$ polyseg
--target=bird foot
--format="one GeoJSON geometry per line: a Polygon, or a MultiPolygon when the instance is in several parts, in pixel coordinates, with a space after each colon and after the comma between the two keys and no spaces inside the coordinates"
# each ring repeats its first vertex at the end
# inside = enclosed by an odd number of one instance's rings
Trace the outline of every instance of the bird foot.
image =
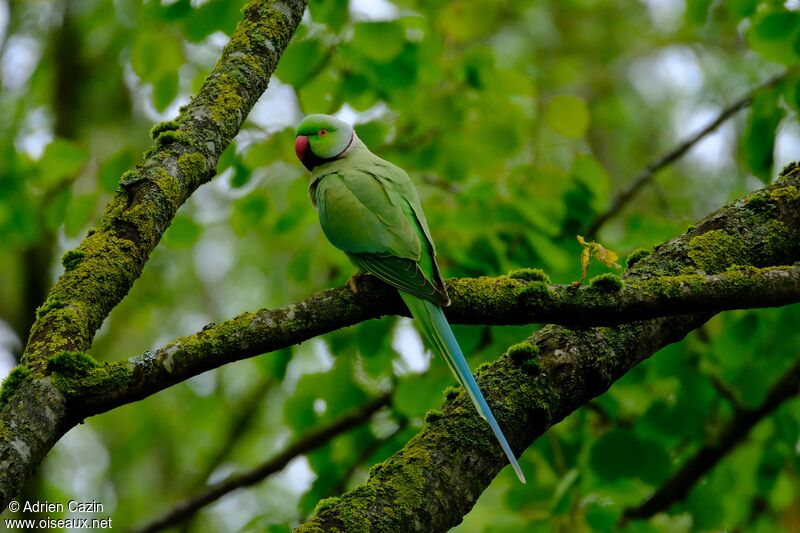
{"type": "Polygon", "coordinates": [[[358,290],[357,283],[367,275],[366,273],[359,271],[349,278],[347,284],[353,293],[354,294],[358,294],[358,290]]]}

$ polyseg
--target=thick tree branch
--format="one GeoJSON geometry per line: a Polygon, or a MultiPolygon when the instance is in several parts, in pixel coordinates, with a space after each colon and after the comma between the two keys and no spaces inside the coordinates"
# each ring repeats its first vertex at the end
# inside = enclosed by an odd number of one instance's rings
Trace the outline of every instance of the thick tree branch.
{"type": "MultiPolygon", "coordinates": [[[[367,482],[319,509],[317,515],[297,529],[302,532],[338,530],[411,531],[445,531],[460,522],[492,479],[507,463],[497,443],[462,391],[445,401],[441,417],[425,426],[404,448],[382,464],[374,467],[367,482]]],[[[549,325],[511,349],[478,376],[478,381],[513,449],[519,453],[556,422],[604,391],[630,369],[662,347],[679,340],[706,321],[711,312],[638,321],[614,327],[570,329],[549,325]]],[[[800,258],[800,167],[794,165],[785,169],[785,177],[774,185],[714,213],[680,236],[655,248],[654,253],[638,262],[622,278],[628,282],[660,276],[676,276],[686,269],[700,268],[711,274],[721,273],[734,264],[761,267],[773,264],[791,264],[800,258]],[[778,238],[767,236],[778,230],[778,238]]]]}
{"type": "Polygon", "coordinates": [[[138,533],[150,533],[162,530],[175,525],[187,519],[207,505],[238,489],[252,485],[282,470],[292,459],[312,451],[331,441],[335,437],[365,422],[381,408],[390,405],[392,397],[391,391],[381,395],[326,426],[312,431],[273,458],[250,470],[227,478],[223,481],[213,484],[198,494],[180,503],[160,517],[134,530],[138,533]]]}
{"type": "MultiPolygon", "coordinates": [[[[723,310],[779,306],[800,301],[800,267],[770,267],[759,269],[750,267],[712,275],[657,276],[649,279],[629,279],[617,290],[605,288],[601,283],[583,288],[547,285],[540,281],[527,281],[512,276],[523,276],[524,271],[494,278],[465,278],[448,280],[453,305],[446,312],[451,323],[495,325],[555,323],[577,327],[612,325],[648,318],[677,315],[688,312],[718,312],[723,310]]],[[[395,290],[376,281],[362,281],[357,295],[345,287],[327,290],[284,308],[246,313],[175,341],[156,350],[127,360],[96,367],[84,375],[59,375],[60,382],[82,419],[140,399],[212,368],[300,343],[320,335],[385,315],[408,314],[395,290]]]]}
{"type": "Polygon", "coordinates": [[[584,233],[590,239],[594,238],[602,226],[625,207],[645,185],[651,182],[659,171],[678,160],[694,146],[741,110],[749,106],[757,92],[773,87],[788,77],[793,72],[788,70],[769,79],[723,109],[716,118],[699,131],[676,146],[671,150],[649,164],[627,185],[614,197],[606,211],[599,214],[590,224],[584,233]]]}
{"type": "Polygon", "coordinates": [[[800,394],[800,361],[798,361],[772,386],[761,405],[754,409],[740,409],[713,442],[704,446],[679,470],[654,492],[652,496],[640,505],[627,509],[624,513],[624,519],[646,519],[666,510],[673,504],[683,499],[700,478],[709,472],[749,434],[753,427],[766,417],[784,402],[800,394]]]}
{"type": "Polygon", "coordinates": [[[96,331],[111,310],[127,293],[180,205],[201,185],[213,177],[217,160],[239,129],[248,113],[267,86],[269,78],[301,19],[306,4],[304,0],[253,0],[244,9],[244,14],[217,64],[198,93],[172,123],[162,125],[155,130],[156,145],[135,171],[123,175],[121,186],[107,207],[100,221],[77,248],[64,255],[65,270],[39,310],[22,358],[23,368],[12,374],[12,390],[6,390],[0,418],[0,501],[5,505],[55,442],[78,420],[68,412],[63,392],[49,375],[51,359],[68,350],[84,351],[88,349],[96,331]]]}

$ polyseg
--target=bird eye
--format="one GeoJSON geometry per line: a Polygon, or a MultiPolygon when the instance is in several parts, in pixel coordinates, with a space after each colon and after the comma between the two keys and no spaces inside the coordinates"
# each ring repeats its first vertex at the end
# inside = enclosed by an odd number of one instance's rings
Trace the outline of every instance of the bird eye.
{"type": "Polygon", "coordinates": [[[322,137],[323,137],[328,134],[328,130],[323,128],[324,129],[319,130],[318,135],[322,137]]]}

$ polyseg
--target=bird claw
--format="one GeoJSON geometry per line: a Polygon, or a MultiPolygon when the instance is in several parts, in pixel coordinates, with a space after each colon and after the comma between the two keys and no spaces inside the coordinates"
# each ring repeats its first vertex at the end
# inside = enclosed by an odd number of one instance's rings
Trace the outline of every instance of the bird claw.
{"type": "Polygon", "coordinates": [[[357,282],[361,279],[366,275],[364,272],[359,271],[353,275],[349,278],[347,284],[352,292],[354,294],[358,294],[357,282]]]}

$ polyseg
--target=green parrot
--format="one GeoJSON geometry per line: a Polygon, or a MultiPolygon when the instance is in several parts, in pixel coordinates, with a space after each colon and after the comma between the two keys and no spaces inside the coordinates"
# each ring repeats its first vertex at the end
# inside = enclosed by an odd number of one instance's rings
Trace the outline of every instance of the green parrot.
{"type": "Polygon", "coordinates": [[[359,138],[350,124],[331,116],[313,113],[305,117],[298,126],[295,147],[298,158],[311,173],[309,192],[311,200],[318,211],[321,226],[329,241],[344,252],[361,271],[371,274],[396,288],[428,341],[445,360],[460,384],[465,388],[480,414],[488,423],[521,482],[525,483],[525,478],[511,449],[476,382],[442,310],[450,301],[435,258],[435,247],[413,182],[403,170],[373,154],[359,138]]]}

